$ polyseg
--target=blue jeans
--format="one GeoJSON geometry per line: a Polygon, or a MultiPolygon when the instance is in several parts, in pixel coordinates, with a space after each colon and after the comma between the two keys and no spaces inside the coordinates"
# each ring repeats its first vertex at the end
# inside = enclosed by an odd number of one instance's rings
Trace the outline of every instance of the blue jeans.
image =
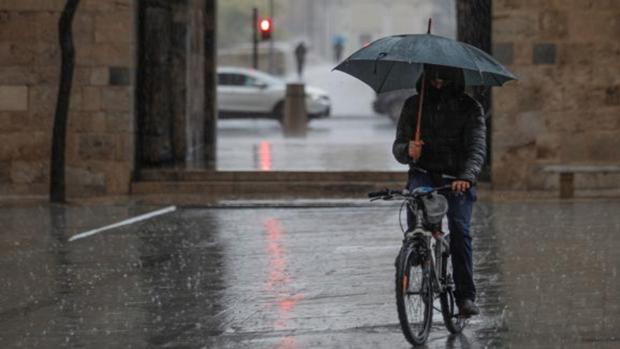
{"type": "MultiPolygon", "coordinates": [[[[473,270],[472,239],[470,233],[470,226],[473,207],[474,203],[477,199],[475,186],[464,193],[451,193],[445,194],[449,204],[447,215],[449,226],[450,248],[453,270],[453,277],[455,284],[455,297],[458,302],[468,299],[475,301],[476,291],[473,279],[473,270]]],[[[433,183],[429,175],[418,172],[410,172],[409,179],[408,189],[411,190],[421,186],[433,186],[449,184],[451,180],[444,180],[446,183],[433,183]]],[[[409,229],[413,229],[414,220],[413,214],[407,209],[407,218],[409,229]]]]}

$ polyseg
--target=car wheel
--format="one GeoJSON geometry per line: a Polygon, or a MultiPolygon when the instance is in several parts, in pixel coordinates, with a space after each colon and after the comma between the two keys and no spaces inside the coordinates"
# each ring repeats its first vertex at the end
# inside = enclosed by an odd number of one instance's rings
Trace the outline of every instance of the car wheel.
{"type": "Polygon", "coordinates": [[[281,124],[283,124],[284,120],[284,103],[283,101],[279,101],[274,108],[273,113],[274,118],[281,124]]]}

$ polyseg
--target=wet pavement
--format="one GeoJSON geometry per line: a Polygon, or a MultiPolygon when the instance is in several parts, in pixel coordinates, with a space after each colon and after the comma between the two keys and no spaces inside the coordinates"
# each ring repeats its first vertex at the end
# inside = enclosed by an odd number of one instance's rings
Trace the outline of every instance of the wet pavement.
{"type": "MultiPolygon", "coordinates": [[[[399,244],[397,205],[351,201],[332,207],[265,207],[186,209],[68,243],[69,236],[160,208],[136,206],[58,207],[0,207],[0,240],[0,348],[114,348],[119,347],[214,348],[409,348],[398,327],[393,290],[394,260],[399,244]]],[[[620,278],[617,273],[620,262],[620,201],[551,201],[478,203],[474,219],[475,270],[482,316],[472,319],[462,336],[449,336],[437,313],[427,348],[617,348],[620,344],[620,278]]]]}
{"type": "Polygon", "coordinates": [[[217,169],[221,171],[400,171],[405,172],[407,167],[395,161],[391,152],[396,130],[394,123],[387,117],[377,116],[373,117],[353,117],[316,120],[309,123],[307,138],[284,138],[279,122],[271,120],[219,120],[218,127],[217,169]]]}
{"type": "MultiPolygon", "coordinates": [[[[333,65],[323,63],[308,67],[304,75],[304,83],[324,89],[329,93],[332,103],[332,115],[328,118],[311,121],[308,125],[307,136],[303,138],[285,138],[279,121],[264,119],[227,119],[218,121],[217,169],[223,171],[405,171],[406,167],[396,162],[392,156],[391,149],[396,133],[396,125],[386,116],[378,115],[371,109],[375,96],[374,91],[356,79],[341,72],[332,72],[333,65]]],[[[296,80],[292,76],[287,80],[296,80]]]]}

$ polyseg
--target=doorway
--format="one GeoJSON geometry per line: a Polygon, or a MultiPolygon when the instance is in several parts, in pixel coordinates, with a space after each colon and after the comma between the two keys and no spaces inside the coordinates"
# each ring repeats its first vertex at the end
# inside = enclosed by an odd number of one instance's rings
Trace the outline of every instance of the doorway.
{"type": "Polygon", "coordinates": [[[210,45],[205,23],[207,17],[207,0],[166,1],[162,0],[140,0],[138,4],[138,59],[136,101],[137,128],[136,163],[138,169],[153,168],[198,168],[205,167],[205,154],[208,137],[205,131],[210,113],[206,100],[212,96],[211,89],[207,89],[209,74],[205,74],[209,63],[209,57],[204,48],[210,45]]]}
{"type": "MultiPolygon", "coordinates": [[[[282,144],[290,153],[281,159],[296,159],[297,168],[279,168],[275,144],[261,138],[260,132],[277,132],[279,125],[274,121],[258,121],[240,131],[236,125],[228,128],[228,133],[259,133],[257,140],[239,159],[250,164],[235,168],[234,156],[228,156],[215,134],[218,127],[215,118],[208,117],[210,104],[204,101],[215,101],[215,90],[207,87],[215,85],[216,74],[214,62],[209,62],[209,57],[219,51],[219,65],[228,63],[221,55],[231,48],[218,48],[215,36],[217,22],[216,0],[190,0],[174,2],[159,0],[139,0],[139,50],[137,78],[137,124],[136,169],[161,168],[255,171],[275,170],[296,171],[307,170],[303,155],[295,156],[303,146],[302,141],[282,144]],[[205,163],[214,160],[216,152],[224,155],[231,166],[223,168],[205,163]]],[[[458,0],[446,0],[458,29],[458,38],[488,51],[491,47],[491,0],[470,1],[458,0]]],[[[304,0],[299,9],[290,8],[291,1],[275,0],[276,6],[287,4],[290,17],[274,19],[276,40],[284,25],[293,28],[287,36],[279,38],[294,42],[298,38],[317,40],[317,52],[325,52],[328,60],[330,35],[342,30],[329,23],[339,16],[326,16],[327,25],[318,32],[304,36],[304,32],[313,28],[295,20],[295,15],[302,16],[312,7],[312,1],[304,0]]],[[[339,141],[330,143],[330,137],[325,137],[328,127],[317,127],[319,137],[313,149],[323,148],[327,160],[311,171],[338,171],[340,162],[337,150],[339,146],[351,154],[341,156],[351,160],[358,146],[352,143],[344,144],[339,141]]],[[[341,131],[345,127],[354,128],[370,120],[374,123],[373,132],[378,130],[386,138],[372,148],[384,148],[385,154],[375,155],[391,160],[390,142],[393,136],[389,120],[378,115],[366,115],[372,117],[347,123],[345,118],[337,120],[341,131]]],[[[472,91],[488,110],[491,104],[489,91],[472,91]]],[[[352,129],[359,142],[364,145],[373,140],[373,135],[352,129]]],[[[400,13],[411,1],[390,1],[390,9],[400,13]]],[[[395,169],[369,166],[365,168],[344,168],[353,171],[391,171],[395,169]]],[[[240,26],[249,26],[244,21],[237,25],[240,30],[230,32],[249,42],[240,26]]],[[[359,104],[371,104],[375,96],[369,95],[368,101],[352,100],[359,104]]],[[[239,9],[245,13],[251,10],[250,1],[239,9]]],[[[347,25],[353,28],[364,24],[350,20],[347,25]]],[[[491,121],[489,117],[488,137],[490,154],[491,121]]],[[[361,156],[352,160],[363,164],[367,157],[361,156]]],[[[360,1],[351,3],[363,3],[370,6],[376,1],[360,1]]],[[[489,178],[490,166],[486,166],[484,178],[489,178]]],[[[382,27],[377,27],[375,36],[382,35],[382,27]]],[[[329,3],[340,5],[348,3],[343,0],[329,3]]],[[[391,30],[396,30],[397,23],[390,23],[391,30]]],[[[236,143],[232,140],[227,146],[235,147],[236,143]]],[[[335,90],[348,90],[337,85],[335,90]]],[[[317,13],[325,10],[317,5],[317,13]]],[[[292,58],[283,57],[283,63],[292,58]]],[[[444,14],[443,21],[450,19],[444,14]]],[[[373,30],[364,30],[365,35],[373,30]]],[[[351,50],[356,46],[350,43],[351,50]]],[[[441,19],[435,23],[441,25],[441,19]]]]}

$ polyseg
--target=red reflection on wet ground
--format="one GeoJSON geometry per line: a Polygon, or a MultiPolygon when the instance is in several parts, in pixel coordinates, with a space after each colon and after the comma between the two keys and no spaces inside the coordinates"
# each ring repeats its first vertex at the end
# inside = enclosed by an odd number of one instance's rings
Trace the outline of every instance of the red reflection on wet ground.
{"type": "Polygon", "coordinates": [[[264,225],[267,235],[267,251],[269,258],[269,277],[267,281],[267,290],[273,292],[278,293],[290,283],[290,278],[287,272],[288,261],[286,260],[286,256],[281,243],[282,236],[284,233],[281,227],[279,219],[269,219],[264,225]]]}
{"type": "Polygon", "coordinates": [[[266,141],[261,141],[261,142],[258,148],[258,154],[260,170],[263,171],[272,171],[272,157],[271,144],[266,141]]]}
{"type": "MultiPolygon", "coordinates": [[[[275,329],[291,329],[290,322],[291,315],[300,300],[304,299],[304,295],[295,293],[291,283],[294,281],[294,276],[289,274],[289,264],[287,252],[283,244],[283,240],[286,235],[286,231],[282,228],[280,220],[271,217],[264,224],[267,241],[267,251],[269,259],[269,268],[268,277],[266,281],[266,289],[275,300],[269,304],[277,313],[277,317],[274,321],[273,325],[275,329]]],[[[294,338],[286,336],[277,348],[296,348],[294,338]]]]}
{"type": "Polygon", "coordinates": [[[297,348],[297,344],[296,343],[295,338],[291,337],[284,337],[281,341],[275,348],[278,349],[293,349],[297,348]]]}

